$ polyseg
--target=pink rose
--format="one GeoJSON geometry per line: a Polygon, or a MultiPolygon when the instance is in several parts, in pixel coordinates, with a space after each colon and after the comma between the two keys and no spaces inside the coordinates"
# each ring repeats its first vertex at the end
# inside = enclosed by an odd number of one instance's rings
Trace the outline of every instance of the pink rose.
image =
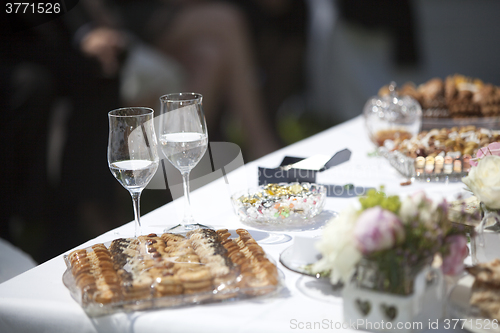
{"type": "Polygon", "coordinates": [[[464,259],[468,256],[467,238],[463,235],[453,235],[445,238],[445,244],[448,244],[449,248],[449,252],[443,259],[442,270],[445,275],[456,275],[460,273],[464,270],[464,259]]]}
{"type": "Polygon", "coordinates": [[[378,207],[374,207],[364,211],[359,217],[354,231],[354,235],[359,249],[363,254],[369,254],[373,252],[391,248],[396,244],[404,240],[405,236],[403,225],[397,216],[391,212],[378,207]]]}
{"type": "Polygon", "coordinates": [[[500,156],[500,142],[494,142],[485,147],[481,148],[477,151],[476,158],[477,159],[471,159],[470,162],[471,166],[477,166],[478,163],[480,159],[484,157],[489,155],[493,155],[500,156]]]}

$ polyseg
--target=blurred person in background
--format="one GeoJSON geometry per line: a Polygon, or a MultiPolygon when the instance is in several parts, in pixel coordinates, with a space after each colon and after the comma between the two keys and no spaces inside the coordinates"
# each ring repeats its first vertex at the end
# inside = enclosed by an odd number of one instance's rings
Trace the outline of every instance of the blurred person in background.
{"type": "MultiPolygon", "coordinates": [[[[287,132],[295,130],[286,126],[295,115],[290,114],[301,108],[299,103],[306,89],[305,82],[305,69],[309,12],[306,0],[228,0],[242,9],[250,23],[252,42],[255,46],[259,80],[264,96],[266,111],[274,129],[279,130],[281,139],[290,144],[289,137],[294,136],[287,132]],[[289,101],[293,101],[291,109],[289,101]]],[[[310,120],[310,115],[303,114],[304,117],[310,120]]],[[[301,125],[305,126],[307,122],[301,121],[301,125]]],[[[306,109],[299,112],[307,113],[306,109]]]]}
{"type": "Polygon", "coordinates": [[[143,1],[135,0],[107,1],[83,0],[98,25],[127,30],[137,38],[179,63],[184,70],[186,76],[182,90],[200,92],[204,97],[203,103],[211,140],[218,141],[225,139],[222,127],[225,123],[223,113],[235,115],[243,122],[245,158],[251,160],[276,150],[280,145],[272,128],[272,120],[266,109],[258,78],[256,53],[253,47],[251,33],[245,14],[235,6],[225,1],[208,1],[197,0],[171,1],[151,0],[143,1]]]}
{"type": "MultiPolygon", "coordinates": [[[[106,112],[119,106],[118,91],[119,56],[125,46],[122,34],[114,30],[90,29],[78,40],[75,33],[90,18],[77,6],[61,17],[44,23],[36,22],[41,16],[31,15],[11,15],[2,11],[0,38],[0,55],[1,151],[2,161],[1,165],[2,183],[5,194],[2,201],[1,237],[26,251],[38,262],[44,261],[84,241],[95,226],[82,225],[80,221],[82,212],[92,209],[101,211],[110,210],[113,204],[112,185],[113,180],[106,165],[107,121],[106,112]],[[49,162],[47,158],[50,120],[56,105],[60,100],[66,100],[68,118],[65,137],[59,137],[57,141],[64,141],[60,170],[55,181],[50,183],[47,175],[49,162]]],[[[111,224],[106,222],[102,229],[111,224]]]]}
{"type": "Polygon", "coordinates": [[[256,71],[256,60],[246,19],[236,7],[224,2],[200,1],[108,1],[84,0],[59,18],[34,26],[28,17],[2,15],[0,60],[2,117],[2,172],[4,185],[8,198],[2,202],[1,236],[26,250],[40,263],[128,220],[119,217],[124,208],[114,208],[116,181],[110,176],[106,161],[107,135],[108,131],[107,112],[120,106],[119,95],[119,79],[121,66],[134,39],[139,38],[181,63],[187,74],[185,90],[200,92],[204,95],[204,107],[212,141],[221,138],[220,126],[224,109],[236,115],[244,122],[245,144],[251,160],[280,148],[271,126],[271,120],[265,109],[256,71]],[[62,124],[65,134],[54,140],[63,148],[56,178],[49,182],[47,166],[52,163],[47,157],[49,136],[54,134],[48,131],[54,107],[61,100],[65,101],[67,122],[62,124]]]}

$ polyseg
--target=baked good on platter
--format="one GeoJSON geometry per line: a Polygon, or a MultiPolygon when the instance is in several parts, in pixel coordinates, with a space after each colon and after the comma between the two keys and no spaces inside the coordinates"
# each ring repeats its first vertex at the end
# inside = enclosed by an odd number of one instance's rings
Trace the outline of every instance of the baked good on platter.
{"type": "Polygon", "coordinates": [[[276,266],[267,258],[263,250],[245,229],[237,229],[238,237],[233,240],[228,230],[196,229],[184,235],[165,233],[160,236],[152,234],[135,238],[120,238],[112,241],[108,248],[103,244],[97,244],[89,248],[74,250],[67,256],[76,286],[82,291],[82,301],[102,304],[153,299],[169,296],[186,295],[197,295],[197,302],[209,299],[223,299],[235,296],[235,291],[242,290],[245,294],[257,295],[269,292],[266,288],[278,285],[278,275],[276,266]]]}
{"type": "Polygon", "coordinates": [[[470,300],[470,304],[478,308],[485,317],[493,319],[500,320],[500,259],[496,259],[493,261],[485,263],[481,263],[467,269],[468,272],[475,277],[475,281],[472,287],[472,292],[470,300]]]}
{"type": "MultiPolygon", "coordinates": [[[[447,76],[444,80],[438,77],[429,80],[417,86],[412,82],[406,82],[398,90],[398,94],[404,96],[410,96],[419,102],[422,108],[424,118],[451,118],[458,119],[463,118],[500,116],[500,88],[489,83],[485,84],[482,80],[457,74],[447,76]]],[[[385,86],[379,89],[379,95],[383,96],[389,93],[388,86],[385,86]]]]}

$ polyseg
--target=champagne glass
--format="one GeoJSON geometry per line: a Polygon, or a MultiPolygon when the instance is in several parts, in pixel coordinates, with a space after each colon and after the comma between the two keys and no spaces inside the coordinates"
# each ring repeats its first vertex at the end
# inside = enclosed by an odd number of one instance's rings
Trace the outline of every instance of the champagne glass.
{"type": "Polygon", "coordinates": [[[174,230],[177,232],[183,232],[201,227],[207,227],[195,222],[191,212],[190,203],[189,178],[190,172],[198,163],[206,152],[208,143],[208,136],[205,118],[202,108],[202,95],[195,93],[173,93],[160,97],[161,105],[161,116],[159,128],[159,140],[161,149],[166,158],[171,162],[173,166],[179,170],[183,178],[184,200],[184,214],[182,223],[175,226],[167,230],[174,230]]]}
{"type": "Polygon", "coordinates": [[[153,119],[153,110],[149,108],[139,107],[133,107],[129,108],[121,108],[108,112],[109,123],[108,164],[111,172],[124,188],[128,190],[132,196],[133,202],[135,221],[135,237],[142,234],[140,218],[140,197],[142,192],[154,175],[158,167],[159,161],[157,150],[157,139],[155,133],[153,119]]]}

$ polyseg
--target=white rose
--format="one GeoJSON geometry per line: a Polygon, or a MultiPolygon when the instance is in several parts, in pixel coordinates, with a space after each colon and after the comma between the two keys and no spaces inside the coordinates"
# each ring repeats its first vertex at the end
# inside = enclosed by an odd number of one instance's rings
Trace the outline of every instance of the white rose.
{"type": "Polygon", "coordinates": [[[419,206],[421,202],[425,196],[425,194],[422,190],[422,192],[418,192],[411,196],[409,196],[402,200],[400,211],[400,216],[403,224],[407,224],[416,219],[419,214],[419,206]]]}
{"type": "Polygon", "coordinates": [[[426,195],[424,191],[419,191],[410,196],[409,196],[402,200],[399,214],[404,225],[414,221],[418,218],[419,216],[420,220],[427,221],[433,224],[437,217],[434,213],[437,206],[437,204],[430,200],[426,195]]]}
{"type": "Polygon", "coordinates": [[[321,240],[315,245],[322,255],[322,259],[315,263],[311,269],[315,272],[319,272],[331,270],[330,277],[331,282],[335,284],[341,281],[348,282],[354,270],[356,265],[363,255],[357,248],[353,238],[353,234],[358,214],[355,208],[350,206],[337,217],[333,219],[325,226],[321,240]]]}
{"type": "Polygon", "coordinates": [[[481,159],[476,167],[472,167],[467,177],[464,177],[462,180],[480,201],[484,203],[489,209],[500,209],[500,156],[490,155],[481,159]]]}

